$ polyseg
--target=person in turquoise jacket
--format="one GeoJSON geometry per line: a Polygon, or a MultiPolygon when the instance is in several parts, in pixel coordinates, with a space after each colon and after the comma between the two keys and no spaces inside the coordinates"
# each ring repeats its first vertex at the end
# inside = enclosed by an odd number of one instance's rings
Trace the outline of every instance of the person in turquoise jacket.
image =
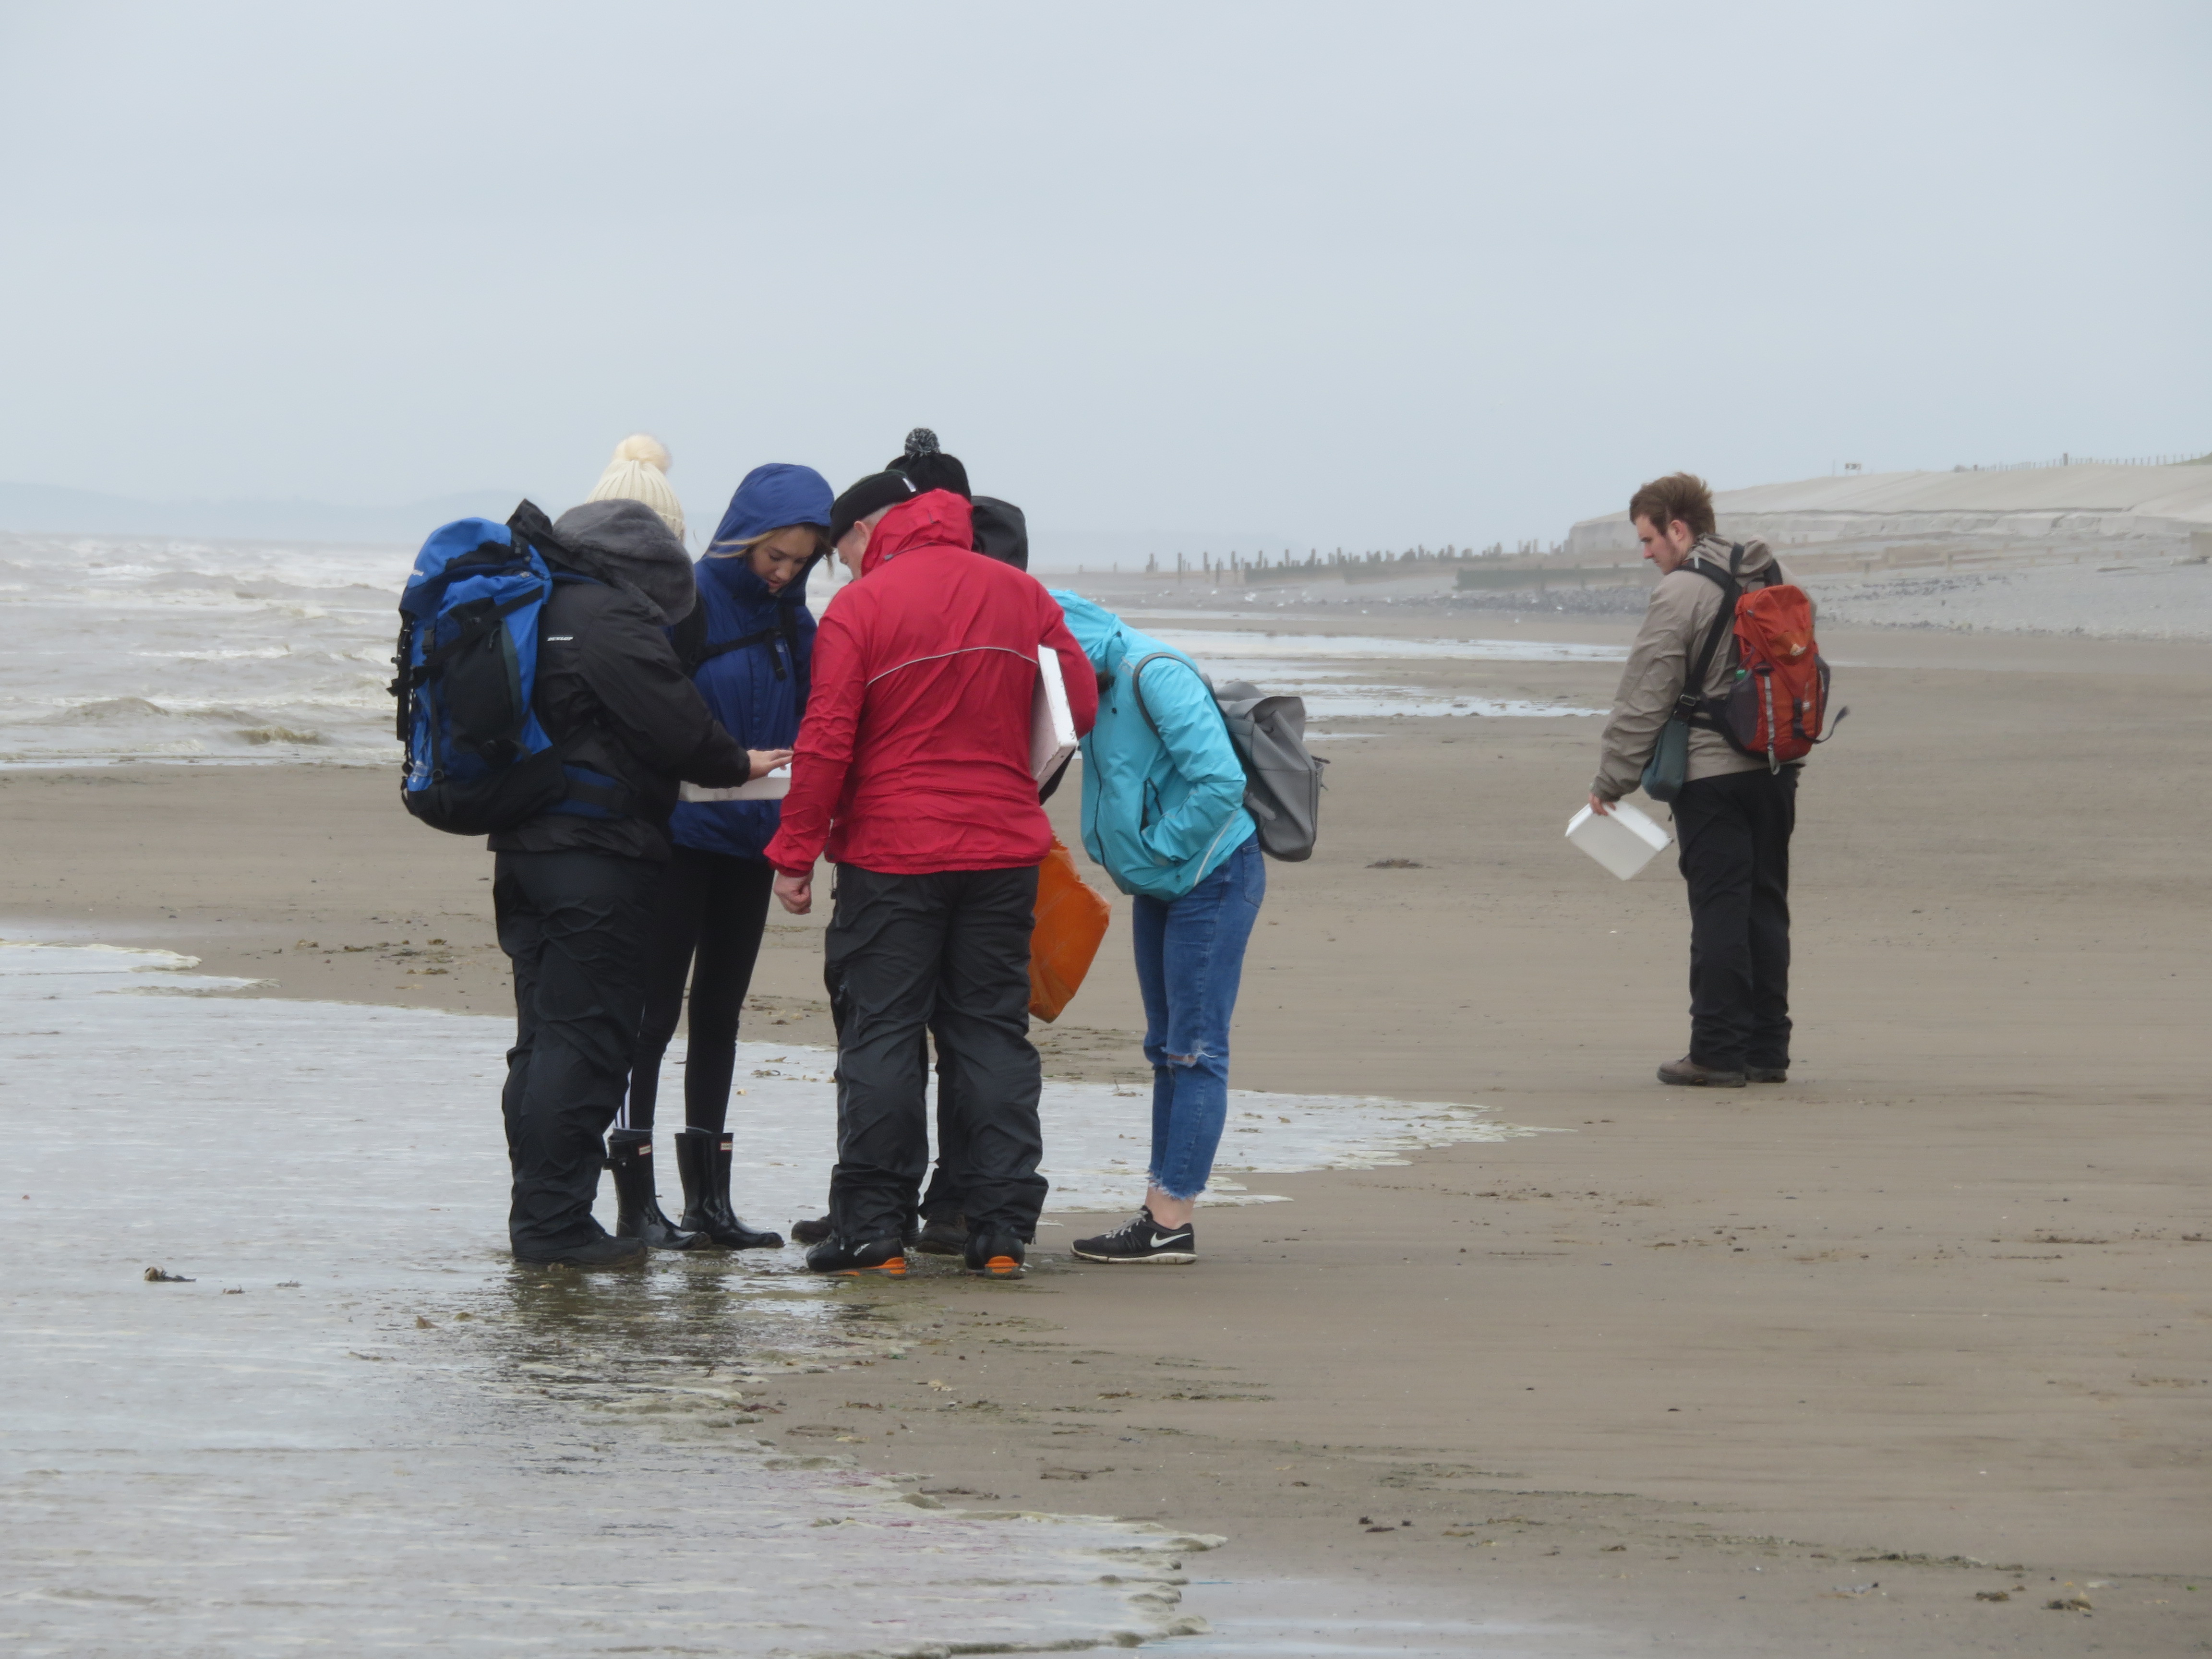
{"type": "Polygon", "coordinates": [[[1139,1215],[1117,1231],[1075,1242],[1079,1258],[1115,1263],[1194,1263],[1194,1207],[1208,1179],[1226,1119],[1231,1026],[1246,947],[1265,894],[1266,878],[1255,823],[1243,805],[1246,775],[1210,688],[1190,658],[1133,629],[1113,613],[1072,592],[1054,590],[1071,630],[1100,678],[1097,723],[1082,740],[1082,834],[1087,853],[1133,900],[1135,966],[1146,1017],[1146,1054],[1153,1070],[1152,1133],[1147,1200],[1139,1215]]]}

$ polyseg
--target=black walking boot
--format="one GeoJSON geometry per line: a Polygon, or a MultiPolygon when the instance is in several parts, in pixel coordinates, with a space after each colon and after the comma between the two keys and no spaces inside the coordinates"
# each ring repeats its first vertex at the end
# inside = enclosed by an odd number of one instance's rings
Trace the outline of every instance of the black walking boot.
{"type": "Polygon", "coordinates": [[[962,1255],[968,1241],[969,1231],[965,1216],[957,1214],[950,1217],[926,1219],[917,1233],[908,1241],[910,1248],[921,1253],[947,1256],[962,1255]]]}
{"type": "Polygon", "coordinates": [[[659,1205],[652,1167],[650,1133],[617,1130],[608,1137],[608,1164],[617,1200],[617,1214],[613,1233],[617,1237],[636,1238],[652,1249],[684,1250],[705,1245],[708,1241],[697,1233],[681,1230],[665,1216],[659,1205]]]}
{"type": "Polygon", "coordinates": [[[812,1272],[850,1275],[868,1273],[890,1277],[903,1277],[908,1270],[902,1240],[895,1236],[866,1240],[848,1240],[834,1235],[810,1249],[805,1264],[812,1272]]]}
{"type": "Polygon", "coordinates": [[[1016,1279],[1025,1275],[1025,1247],[1023,1241],[1012,1234],[970,1231],[967,1234],[963,1248],[964,1265],[969,1272],[995,1279],[1016,1279]]]}
{"type": "Polygon", "coordinates": [[[732,1137],[726,1132],[720,1134],[689,1127],[675,1136],[678,1162],[684,1194],[684,1208],[679,1226],[702,1234],[708,1247],[732,1249],[781,1248],[785,1241],[781,1234],[750,1228],[732,1211],[729,1194],[733,1157],[732,1137]]]}

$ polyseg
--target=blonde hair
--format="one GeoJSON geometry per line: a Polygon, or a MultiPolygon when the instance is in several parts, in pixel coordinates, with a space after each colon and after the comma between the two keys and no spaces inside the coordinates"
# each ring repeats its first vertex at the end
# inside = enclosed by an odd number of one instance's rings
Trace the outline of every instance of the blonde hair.
{"type": "Polygon", "coordinates": [[[708,550],[708,556],[720,557],[749,556],[757,548],[791,528],[804,527],[814,532],[816,546],[811,557],[819,557],[829,550],[827,532],[817,525],[776,526],[748,538],[733,539],[711,544],[708,550]]]}

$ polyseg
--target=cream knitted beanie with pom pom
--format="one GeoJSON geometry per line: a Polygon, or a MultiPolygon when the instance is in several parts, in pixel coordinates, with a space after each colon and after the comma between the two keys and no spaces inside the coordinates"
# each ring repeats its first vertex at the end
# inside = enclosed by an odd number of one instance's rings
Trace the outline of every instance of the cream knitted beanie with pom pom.
{"type": "Polygon", "coordinates": [[[653,508],[680,542],[686,534],[682,507],[665,475],[672,462],[668,450],[656,438],[641,433],[626,438],[617,447],[612,459],[586,498],[587,502],[616,500],[636,501],[653,508]]]}

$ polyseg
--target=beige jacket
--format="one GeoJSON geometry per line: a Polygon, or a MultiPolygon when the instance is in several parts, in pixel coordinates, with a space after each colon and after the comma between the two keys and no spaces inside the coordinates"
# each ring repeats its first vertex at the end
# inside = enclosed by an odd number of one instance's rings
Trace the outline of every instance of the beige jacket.
{"type": "MultiPolygon", "coordinates": [[[[1644,621],[1632,647],[1601,739],[1601,764],[1590,793],[1613,801],[1636,790],[1693,662],[1721,611],[1723,590],[1690,565],[1703,560],[1726,572],[1732,543],[1715,534],[1700,538],[1683,567],[1661,578],[1652,591],[1644,621]]],[[[1738,753],[1719,732],[1692,726],[1689,736],[1686,776],[1689,781],[1759,769],[1765,762],[1738,753]]],[[[1784,583],[1793,580],[1762,539],[1746,539],[1739,574],[1784,583]]],[[[1724,693],[1734,680],[1736,657],[1732,629],[1724,635],[1708,669],[1703,691],[1709,698],[1724,693]]]]}

